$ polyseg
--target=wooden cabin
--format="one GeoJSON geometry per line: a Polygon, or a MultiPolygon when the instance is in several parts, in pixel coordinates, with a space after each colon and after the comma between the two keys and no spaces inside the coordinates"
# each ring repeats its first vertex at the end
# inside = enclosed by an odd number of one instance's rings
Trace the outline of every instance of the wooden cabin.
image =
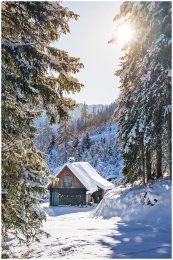
{"type": "Polygon", "coordinates": [[[81,206],[86,205],[91,202],[99,203],[103,197],[104,193],[108,190],[114,188],[114,185],[106,180],[98,174],[94,168],[87,162],[69,162],[64,165],[56,174],[58,181],[56,185],[50,184],[48,187],[50,191],[50,206],[57,206],[66,205],[81,206]]]}

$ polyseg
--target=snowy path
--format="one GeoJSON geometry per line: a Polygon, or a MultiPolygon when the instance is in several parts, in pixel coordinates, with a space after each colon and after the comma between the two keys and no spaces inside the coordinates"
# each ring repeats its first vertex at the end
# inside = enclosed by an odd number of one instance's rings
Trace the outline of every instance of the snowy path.
{"type": "Polygon", "coordinates": [[[122,223],[119,218],[113,218],[108,220],[89,217],[91,213],[92,208],[68,208],[60,207],[49,208],[44,204],[44,209],[47,213],[47,221],[44,225],[44,230],[52,235],[48,238],[43,238],[41,243],[32,243],[29,248],[22,246],[15,246],[14,251],[18,257],[27,258],[64,258],[68,259],[75,258],[85,259],[92,258],[166,258],[170,258],[170,242],[168,241],[168,235],[166,230],[157,230],[150,226],[145,225],[141,223],[122,223]]]}

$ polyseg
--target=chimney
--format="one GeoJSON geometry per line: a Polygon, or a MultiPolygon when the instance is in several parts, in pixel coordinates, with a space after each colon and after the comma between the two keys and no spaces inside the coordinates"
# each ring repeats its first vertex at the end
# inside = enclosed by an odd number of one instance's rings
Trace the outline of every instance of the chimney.
{"type": "Polygon", "coordinates": [[[73,157],[69,157],[68,160],[69,163],[71,163],[75,162],[75,158],[73,157]]]}

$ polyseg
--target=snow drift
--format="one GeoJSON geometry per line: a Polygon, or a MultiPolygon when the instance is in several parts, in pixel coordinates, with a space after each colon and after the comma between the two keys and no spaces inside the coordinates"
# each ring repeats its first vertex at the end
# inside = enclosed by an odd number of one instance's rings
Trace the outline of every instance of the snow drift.
{"type": "Polygon", "coordinates": [[[128,186],[120,186],[106,193],[103,199],[97,207],[92,214],[93,217],[102,217],[108,219],[114,217],[120,217],[122,221],[130,221],[145,220],[145,223],[149,222],[149,223],[153,222],[158,225],[163,224],[171,228],[171,181],[169,178],[165,178],[165,179],[152,182],[144,186],[139,185],[134,187],[128,186]]]}

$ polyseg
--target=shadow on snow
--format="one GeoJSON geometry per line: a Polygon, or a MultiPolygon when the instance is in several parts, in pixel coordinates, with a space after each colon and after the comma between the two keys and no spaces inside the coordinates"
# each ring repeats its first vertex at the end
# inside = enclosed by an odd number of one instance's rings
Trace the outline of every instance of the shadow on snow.
{"type": "Polygon", "coordinates": [[[145,258],[155,258],[160,259],[167,258],[171,258],[171,230],[162,229],[158,227],[153,227],[144,223],[136,222],[130,221],[132,222],[121,223],[117,223],[116,228],[118,232],[111,235],[104,239],[99,241],[102,245],[102,246],[110,249],[112,253],[111,252],[110,258],[130,258],[134,259],[145,258]]]}

